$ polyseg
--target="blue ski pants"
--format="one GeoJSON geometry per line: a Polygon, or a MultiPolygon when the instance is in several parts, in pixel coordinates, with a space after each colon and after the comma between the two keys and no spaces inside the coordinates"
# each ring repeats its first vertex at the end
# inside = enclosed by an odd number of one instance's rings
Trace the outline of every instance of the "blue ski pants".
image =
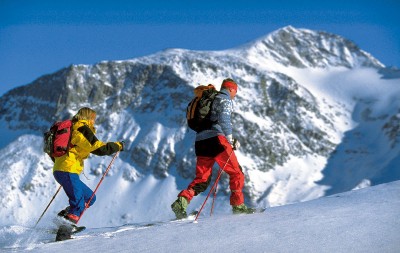
{"type": "MultiPolygon", "coordinates": [[[[81,181],[78,174],[59,171],[54,171],[53,175],[58,183],[62,186],[65,192],[69,199],[69,204],[70,206],[69,213],[73,214],[79,217],[85,208],[85,203],[87,203],[92,195],[93,191],[81,181]]],[[[93,205],[96,199],[96,196],[94,196],[89,204],[89,206],[93,205]]]]}

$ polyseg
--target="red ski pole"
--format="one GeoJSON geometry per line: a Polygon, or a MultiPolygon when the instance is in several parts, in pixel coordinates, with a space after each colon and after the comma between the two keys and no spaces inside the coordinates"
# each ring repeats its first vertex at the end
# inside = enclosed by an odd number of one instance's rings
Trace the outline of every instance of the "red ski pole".
{"type": "MultiPolygon", "coordinates": [[[[219,175],[217,179],[217,183],[215,187],[213,199],[211,208],[210,212],[210,216],[212,216],[214,207],[214,205],[216,197],[218,185],[218,183],[220,176],[219,174],[223,172],[219,171],[218,174],[219,172],[218,176],[219,175]]],[[[236,144],[237,140],[235,139],[234,138],[233,146],[233,150],[236,150],[236,144]]]]}
{"type": "Polygon", "coordinates": [[[209,192],[207,196],[200,209],[195,218],[195,220],[196,222],[198,218],[208,199],[211,193],[218,183],[218,182],[223,170],[228,162],[229,162],[230,158],[234,151],[232,150],[227,160],[222,168],[220,168],[217,178],[209,192]]]}
{"type": "Polygon", "coordinates": [[[112,164],[119,153],[121,151],[117,151],[119,152],[116,152],[111,161],[109,165],[103,175],[96,187],[93,193],[88,202],[85,203],[85,207],[81,214],[80,215],[76,223],[77,224],[83,215],[86,210],[89,206],[89,205],[102,182],[106,175],[110,169],[112,164]]]}
{"type": "Polygon", "coordinates": [[[211,208],[210,212],[210,216],[212,216],[213,212],[214,206],[215,201],[217,192],[218,182],[217,185],[215,187],[213,199],[211,208]]]}

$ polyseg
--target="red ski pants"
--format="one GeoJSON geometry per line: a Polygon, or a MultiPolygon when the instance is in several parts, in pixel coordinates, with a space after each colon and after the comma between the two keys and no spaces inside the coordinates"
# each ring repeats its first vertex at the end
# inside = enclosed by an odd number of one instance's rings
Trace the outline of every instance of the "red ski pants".
{"type": "Polygon", "coordinates": [[[227,140],[225,136],[219,136],[196,142],[195,147],[197,159],[196,166],[196,176],[186,189],[180,192],[179,196],[183,196],[190,202],[193,197],[206,190],[211,180],[212,168],[215,162],[229,175],[229,183],[231,192],[230,201],[230,205],[239,205],[244,203],[244,197],[242,191],[244,184],[244,176],[231,145],[227,140]]]}

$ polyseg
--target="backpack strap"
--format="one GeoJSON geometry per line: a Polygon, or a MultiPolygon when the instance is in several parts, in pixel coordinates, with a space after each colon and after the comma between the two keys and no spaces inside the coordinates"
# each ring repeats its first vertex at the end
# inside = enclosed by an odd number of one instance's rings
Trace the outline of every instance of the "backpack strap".
{"type": "Polygon", "coordinates": [[[192,119],[194,117],[195,111],[197,104],[199,101],[201,97],[195,97],[189,104],[187,108],[187,115],[186,113],[187,119],[192,119]]]}

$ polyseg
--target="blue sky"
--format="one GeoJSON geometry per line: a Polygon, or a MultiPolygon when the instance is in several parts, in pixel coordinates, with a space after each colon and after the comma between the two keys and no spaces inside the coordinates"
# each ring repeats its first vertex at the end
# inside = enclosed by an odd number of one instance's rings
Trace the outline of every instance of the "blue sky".
{"type": "Polygon", "coordinates": [[[122,60],[151,54],[166,48],[182,48],[194,50],[221,50],[235,47],[256,39],[284,26],[291,25],[297,28],[304,28],[335,33],[353,41],[362,49],[370,53],[385,65],[400,67],[400,4],[400,0],[362,1],[347,0],[323,1],[294,1],[287,0],[273,1],[251,0],[212,1],[206,0],[122,1],[61,0],[57,1],[37,0],[0,0],[0,95],[17,86],[28,84],[44,74],[52,73],[71,64],[93,64],[103,60],[122,60]]]}

